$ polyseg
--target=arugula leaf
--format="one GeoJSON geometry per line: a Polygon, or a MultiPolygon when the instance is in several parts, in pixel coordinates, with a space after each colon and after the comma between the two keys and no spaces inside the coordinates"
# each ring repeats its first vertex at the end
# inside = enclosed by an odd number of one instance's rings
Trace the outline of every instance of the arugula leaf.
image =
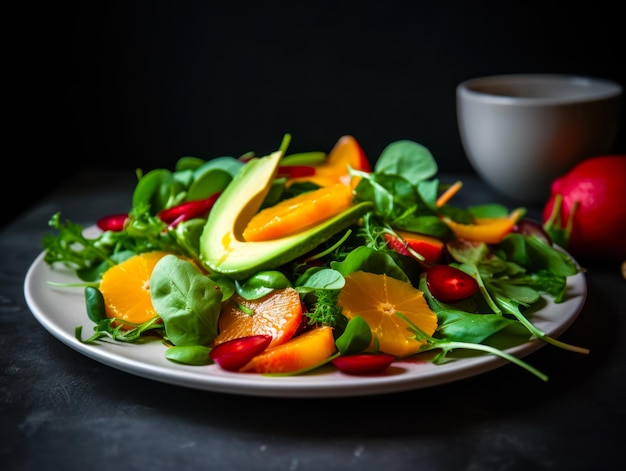
{"type": "Polygon", "coordinates": [[[45,263],[52,265],[59,263],[78,272],[77,276],[83,274],[85,282],[94,280],[87,276],[88,272],[102,262],[106,262],[111,266],[115,264],[110,258],[113,251],[107,246],[102,244],[99,238],[87,238],[83,233],[83,227],[71,221],[61,222],[61,213],[57,212],[49,221],[49,226],[57,230],[57,234],[45,234],[43,238],[44,258],[45,263]]]}
{"type": "Polygon", "coordinates": [[[94,343],[103,338],[109,338],[115,341],[130,343],[137,343],[143,341],[148,341],[148,337],[146,336],[146,332],[152,332],[156,334],[157,338],[162,338],[163,325],[159,316],[157,316],[141,324],[134,324],[118,319],[110,318],[102,319],[95,325],[93,329],[95,333],[90,337],[86,339],[82,339],[82,327],[78,326],[75,330],[75,336],[80,342],[87,343],[94,343]]]}
{"type": "Polygon", "coordinates": [[[520,310],[538,301],[540,297],[538,291],[533,287],[537,286],[556,294],[555,302],[563,299],[566,282],[562,272],[571,273],[572,267],[561,256],[557,250],[550,247],[535,235],[526,236],[514,234],[509,236],[509,241],[514,241],[515,250],[507,252],[505,243],[497,254],[490,252],[487,244],[456,241],[448,244],[449,253],[457,260],[462,263],[461,267],[466,270],[471,270],[478,283],[485,300],[494,313],[500,315],[509,314],[515,317],[533,336],[546,342],[564,349],[581,353],[589,353],[588,349],[570,345],[552,338],[529,321],[520,310]],[[516,254],[516,261],[526,263],[524,267],[500,257],[509,254],[516,254]],[[524,243],[530,248],[532,255],[520,257],[524,243]],[[548,267],[534,273],[529,271],[538,267],[548,267]],[[527,284],[532,279],[532,284],[527,284]]]}
{"type": "Polygon", "coordinates": [[[545,241],[536,235],[524,235],[517,233],[511,233],[506,236],[496,249],[496,253],[510,261],[515,262],[527,268],[532,271],[545,270],[557,275],[565,277],[571,276],[577,274],[579,269],[573,260],[564,252],[544,242],[545,241]]]}

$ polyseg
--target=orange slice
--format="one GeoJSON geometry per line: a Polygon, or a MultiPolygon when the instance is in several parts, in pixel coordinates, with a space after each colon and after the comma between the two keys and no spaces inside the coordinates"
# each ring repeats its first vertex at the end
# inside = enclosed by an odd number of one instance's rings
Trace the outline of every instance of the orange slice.
{"type": "MultiPolygon", "coordinates": [[[[99,288],[104,298],[106,313],[107,317],[117,319],[134,324],[140,324],[158,316],[151,302],[149,281],[153,270],[158,261],[168,253],[163,251],[153,251],[134,256],[110,268],[103,274],[99,288]]],[[[133,325],[121,323],[123,329],[129,329],[134,327],[133,325]]]]}
{"type": "Polygon", "coordinates": [[[358,316],[362,316],[369,326],[372,332],[373,340],[377,339],[380,351],[400,357],[404,357],[418,352],[424,341],[416,340],[409,330],[409,324],[395,313],[400,312],[427,335],[432,336],[437,326],[437,317],[427,304],[422,292],[409,284],[383,274],[377,274],[361,271],[350,273],[346,278],[344,287],[339,294],[338,303],[343,309],[344,315],[349,319],[358,316]]]}
{"type": "Polygon", "coordinates": [[[262,334],[271,335],[273,339],[269,346],[275,346],[286,342],[295,334],[303,318],[303,311],[299,293],[294,288],[287,288],[274,291],[256,300],[246,300],[237,294],[223,304],[219,320],[219,334],[214,340],[214,346],[232,339],[262,334]]]}

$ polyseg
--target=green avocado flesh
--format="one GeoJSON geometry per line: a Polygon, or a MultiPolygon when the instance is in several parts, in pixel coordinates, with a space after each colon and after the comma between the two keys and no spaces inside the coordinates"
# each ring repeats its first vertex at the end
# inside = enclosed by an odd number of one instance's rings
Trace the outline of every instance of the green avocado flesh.
{"type": "Polygon", "coordinates": [[[260,207],[268,193],[282,157],[282,151],[277,151],[268,156],[251,160],[239,171],[217,200],[208,218],[200,238],[200,256],[202,261],[210,271],[228,276],[234,279],[245,279],[259,271],[274,268],[293,260],[311,250],[337,233],[355,223],[359,217],[372,208],[372,204],[368,202],[359,203],[340,214],[310,229],[282,238],[268,241],[248,242],[243,239],[242,234],[247,224],[260,207]]]}

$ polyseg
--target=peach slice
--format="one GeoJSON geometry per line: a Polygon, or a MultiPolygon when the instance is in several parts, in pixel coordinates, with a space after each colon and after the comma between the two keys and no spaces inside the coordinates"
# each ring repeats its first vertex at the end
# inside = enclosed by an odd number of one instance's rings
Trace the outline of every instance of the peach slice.
{"type": "Polygon", "coordinates": [[[239,371],[243,372],[266,373],[291,373],[316,366],[322,363],[336,351],[333,330],[329,325],[315,328],[293,338],[287,342],[277,346],[271,347],[264,352],[254,358],[239,371]]]}

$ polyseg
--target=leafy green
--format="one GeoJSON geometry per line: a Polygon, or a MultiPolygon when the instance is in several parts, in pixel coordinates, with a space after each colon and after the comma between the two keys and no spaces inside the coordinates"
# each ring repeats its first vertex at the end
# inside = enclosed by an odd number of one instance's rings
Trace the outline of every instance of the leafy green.
{"type": "Polygon", "coordinates": [[[563,221],[561,214],[561,210],[563,201],[563,196],[559,193],[557,193],[553,204],[552,211],[548,218],[544,223],[543,227],[553,242],[557,245],[566,249],[568,248],[572,230],[575,215],[580,206],[580,201],[575,201],[569,212],[567,220],[563,221]]]}
{"type": "MultiPolygon", "coordinates": [[[[525,268],[515,263],[502,258],[490,252],[486,244],[463,241],[448,244],[448,248],[453,258],[461,263],[460,268],[472,273],[478,282],[481,292],[492,311],[498,315],[510,314],[519,321],[533,336],[546,342],[564,349],[581,353],[588,353],[587,349],[560,342],[539,329],[521,311],[540,299],[539,289],[548,290],[554,294],[557,302],[563,299],[566,287],[565,278],[562,272],[570,273],[570,265],[562,260],[557,250],[550,247],[535,236],[523,236],[539,257],[535,261],[534,266],[547,267],[555,271],[543,268],[534,274],[527,273],[525,268]],[[544,246],[540,251],[537,244],[544,246]]],[[[500,250],[500,255],[506,255],[506,250],[500,250]]]]}
{"type": "Polygon", "coordinates": [[[416,326],[402,313],[395,313],[409,324],[412,332],[413,332],[416,340],[424,342],[420,350],[421,352],[425,352],[433,350],[441,350],[434,358],[432,362],[439,364],[444,362],[448,353],[458,349],[467,350],[473,350],[491,354],[502,358],[523,368],[543,381],[547,381],[548,377],[543,373],[522,360],[506,352],[492,346],[470,341],[456,340],[447,338],[443,339],[439,339],[429,336],[416,326]]]}
{"type": "Polygon", "coordinates": [[[180,363],[190,365],[205,365],[213,363],[212,359],[210,357],[211,348],[201,345],[194,345],[176,346],[176,345],[168,348],[165,352],[165,357],[170,360],[180,363]]]}
{"type": "Polygon", "coordinates": [[[308,303],[312,309],[306,314],[309,320],[309,324],[332,325],[339,331],[344,330],[347,320],[337,302],[339,290],[320,290],[312,291],[308,298],[308,303]]]}
{"type": "Polygon", "coordinates": [[[339,262],[331,262],[331,267],[345,276],[354,271],[366,271],[379,274],[386,273],[391,276],[406,282],[410,284],[410,279],[403,269],[397,264],[395,260],[389,253],[374,249],[373,247],[360,246],[351,251],[343,261],[339,262]]]}
{"type": "Polygon", "coordinates": [[[221,294],[216,284],[209,278],[200,273],[191,263],[173,255],[165,255],[154,267],[150,280],[150,292],[153,305],[156,311],[163,320],[166,337],[172,344],[180,346],[199,345],[209,344],[218,335],[218,320],[222,298],[221,294]]]}
{"type": "Polygon", "coordinates": [[[164,169],[154,169],[141,177],[138,182],[133,193],[132,200],[132,206],[136,208],[144,206],[150,208],[152,215],[156,215],[158,211],[169,206],[168,203],[173,199],[170,205],[173,206],[181,202],[185,195],[181,195],[179,190],[183,187],[174,177],[171,171],[164,169]]]}
{"type": "Polygon", "coordinates": [[[336,339],[335,343],[340,354],[345,355],[361,352],[368,348],[372,340],[372,334],[369,326],[362,316],[355,316],[349,321],[341,335],[336,339]]]}
{"type": "Polygon", "coordinates": [[[282,272],[275,270],[271,270],[267,271],[262,271],[255,274],[242,284],[238,281],[236,281],[236,285],[237,293],[245,299],[251,300],[260,298],[270,293],[275,289],[281,289],[293,286],[290,281],[282,272]]]}
{"type": "Polygon", "coordinates": [[[110,267],[116,263],[110,259],[112,252],[107,245],[102,245],[102,237],[88,238],[83,233],[83,227],[71,221],[61,221],[60,213],[55,213],[49,221],[49,226],[57,230],[59,234],[45,234],[43,239],[44,257],[45,263],[52,265],[60,263],[75,271],[78,277],[91,282],[93,278],[81,276],[81,273],[85,273],[105,261],[110,267]]]}
{"type": "MultiPolygon", "coordinates": [[[[87,316],[94,324],[94,333],[84,341],[81,328],[76,329],[76,337],[86,343],[104,340],[139,343],[157,339],[167,342],[166,358],[179,363],[201,365],[210,363],[210,344],[217,334],[220,305],[237,293],[245,299],[257,299],[277,289],[292,287],[300,294],[308,324],[333,326],[339,355],[361,352],[378,344],[365,320],[358,316],[348,321],[337,301],[347,275],[358,270],[383,273],[421,289],[431,309],[437,314],[438,326],[431,338],[414,326],[409,329],[415,340],[423,343],[420,351],[439,350],[433,362],[449,361],[453,350],[482,352],[498,356],[519,365],[545,381],[545,375],[496,346],[504,337],[512,337],[521,343],[533,337],[563,349],[587,354],[587,349],[563,343],[545,334],[532,323],[532,313],[546,295],[558,303],[567,298],[567,278],[581,271],[568,254],[535,235],[510,232],[498,245],[456,239],[442,216],[467,225],[476,218],[508,216],[509,210],[501,204],[484,204],[462,209],[437,199],[448,186],[437,179],[437,164],[429,150],[413,141],[403,140],[390,143],[377,159],[373,173],[349,169],[351,176],[360,178],[354,194],[356,202],[370,201],[375,209],[365,214],[359,223],[323,243],[302,258],[271,270],[261,271],[242,281],[214,273],[201,273],[191,261],[199,265],[199,240],[207,219],[195,218],[170,227],[158,217],[159,211],[224,189],[247,160],[257,157],[251,152],[238,159],[226,156],[208,160],[186,155],[177,161],[174,170],[154,169],[144,174],[139,169],[125,228],[120,231],[105,231],[92,238],[85,236],[81,225],[62,220],[58,212],[48,222],[56,233],[44,235],[45,262],[52,266],[60,264],[70,268],[83,283],[63,285],[84,287],[87,316]],[[153,249],[171,253],[157,263],[150,280],[151,298],[158,316],[138,326],[107,317],[98,283],[106,269],[133,256],[153,249]],[[438,237],[447,243],[443,262],[465,271],[479,283],[479,293],[455,303],[443,303],[430,294],[424,274],[428,267],[419,253],[407,258],[388,247],[384,234],[395,235],[400,229],[438,237]]],[[[317,187],[306,181],[287,186],[285,178],[275,178],[261,208],[317,187]]],[[[285,165],[315,165],[327,158],[324,152],[288,154],[283,161],[285,165]]],[[[554,222],[551,228],[566,240],[567,231],[554,222]]],[[[292,136],[284,135],[280,150],[285,154],[292,136]]]]}
{"type": "Polygon", "coordinates": [[[437,335],[449,340],[462,341],[472,343],[482,343],[489,338],[498,332],[504,329],[514,327],[520,325],[516,321],[496,314],[475,314],[457,310],[445,310],[437,312],[438,324],[437,335]]]}
{"type": "Polygon", "coordinates": [[[375,174],[382,174],[404,176],[408,176],[409,180],[416,182],[426,180],[435,176],[438,170],[437,163],[429,150],[422,145],[409,140],[399,140],[391,143],[385,147],[376,162],[375,169],[375,174]]]}
{"type": "Polygon", "coordinates": [[[106,311],[104,298],[101,292],[98,288],[91,286],[87,286],[84,291],[86,308],[89,319],[96,323],[100,322],[102,320],[106,319],[106,311]]]}
{"type": "Polygon", "coordinates": [[[155,338],[161,339],[163,327],[160,321],[159,315],[141,324],[135,324],[120,320],[121,319],[108,318],[98,321],[93,328],[94,333],[88,339],[82,339],[82,327],[78,326],[75,331],[75,335],[78,340],[84,343],[93,343],[104,338],[109,338],[115,341],[130,343],[138,343],[151,341],[147,334],[153,333],[155,338]]]}
{"type": "Polygon", "coordinates": [[[191,182],[189,183],[186,198],[187,201],[200,200],[208,197],[217,192],[222,192],[244,163],[237,159],[227,156],[212,159],[204,163],[194,170],[191,182]]]}

